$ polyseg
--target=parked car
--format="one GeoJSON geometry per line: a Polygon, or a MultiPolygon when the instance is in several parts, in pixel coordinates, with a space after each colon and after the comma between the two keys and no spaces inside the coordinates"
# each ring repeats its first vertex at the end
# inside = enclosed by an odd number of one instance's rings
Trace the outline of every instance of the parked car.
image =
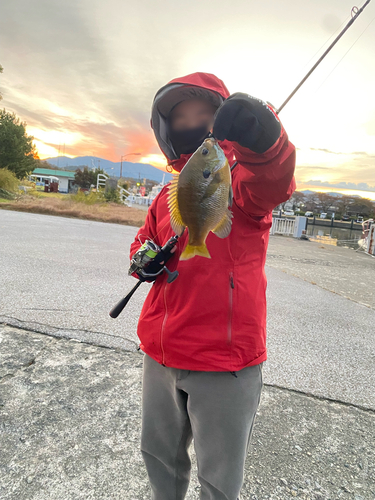
{"type": "Polygon", "coordinates": [[[341,219],[343,221],[350,221],[350,216],[348,215],[343,215],[341,219]]]}
{"type": "Polygon", "coordinates": [[[362,223],[363,221],[363,216],[358,216],[356,222],[358,223],[362,223]]]}
{"type": "Polygon", "coordinates": [[[287,210],[282,213],[286,216],[293,216],[295,215],[293,210],[287,210]]]}
{"type": "Polygon", "coordinates": [[[320,219],[326,219],[327,217],[327,213],[321,213],[320,215],[320,219]]]}
{"type": "Polygon", "coordinates": [[[305,213],[305,217],[313,217],[313,215],[314,215],[312,211],[306,211],[305,213]]]}

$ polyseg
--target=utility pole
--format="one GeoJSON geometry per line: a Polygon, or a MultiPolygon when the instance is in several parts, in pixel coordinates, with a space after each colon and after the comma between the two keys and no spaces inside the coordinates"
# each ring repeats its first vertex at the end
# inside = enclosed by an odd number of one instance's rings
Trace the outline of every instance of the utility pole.
{"type": "Polygon", "coordinates": [[[136,155],[138,156],[142,154],[140,153],[127,153],[129,154],[122,155],[121,158],[120,176],[121,179],[122,175],[122,168],[123,158],[124,158],[131,155],[136,155]]]}

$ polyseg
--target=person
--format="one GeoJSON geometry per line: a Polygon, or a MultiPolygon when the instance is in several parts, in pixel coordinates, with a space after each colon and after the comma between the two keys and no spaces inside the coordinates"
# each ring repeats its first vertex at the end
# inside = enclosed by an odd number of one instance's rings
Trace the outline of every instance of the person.
{"type": "MultiPolygon", "coordinates": [[[[262,365],[266,358],[266,278],[264,269],[273,208],[290,198],[295,188],[295,150],[273,108],[261,100],[244,93],[230,94],[222,81],[211,73],[195,73],[171,81],[157,92],[153,102],[151,123],[156,139],[170,166],[179,173],[194,152],[211,133],[218,141],[232,167],[233,213],[231,234],[222,240],[210,232],[206,240],[211,259],[198,256],[188,260],[178,261],[187,241],[187,229],[178,241],[173,255],[169,255],[168,267],[172,272],[178,268],[179,276],[173,283],[167,283],[167,276],[164,272],[156,278],[144,303],[138,325],[139,347],[144,353],[143,373],[141,450],[150,483],[152,500],[183,500],[189,486],[191,463],[188,449],[194,438],[201,500],[239,500],[244,477],[244,468],[255,416],[259,404],[262,385],[262,365]]],[[[170,225],[167,184],[150,206],[146,219],[130,248],[131,258],[147,237],[161,247],[174,234],[170,225]]]]}

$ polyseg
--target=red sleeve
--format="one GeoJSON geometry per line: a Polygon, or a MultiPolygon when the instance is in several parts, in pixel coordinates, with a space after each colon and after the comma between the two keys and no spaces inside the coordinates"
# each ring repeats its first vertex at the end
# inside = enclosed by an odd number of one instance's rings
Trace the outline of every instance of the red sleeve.
{"type": "Polygon", "coordinates": [[[296,186],[294,175],[296,157],[294,145],[290,142],[284,129],[282,126],[281,134],[276,143],[268,150],[262,154],[255,153],[235,142],[233,144],[234,152],[238,163],[233,172],[233,193],[236,204],[247,214],[257,216],[265,216],[279,204],[289,199],[295,190],[296,186]]]}
{"type": "MultiPolygon", "coordinates": [[[[156,198],[150,207],[149,207],[144,225],[139,229],[135,238],[133,242],[130,247],[130,261],[132,257],[138,250],[145,241],[147,239],[154,239],[154,235],[157,233],[156,228],[156,219],[154,210],[156,206],[156,198]]],[[[133,273],[132,276],[139,278],[137,274],[133,273]]]]}

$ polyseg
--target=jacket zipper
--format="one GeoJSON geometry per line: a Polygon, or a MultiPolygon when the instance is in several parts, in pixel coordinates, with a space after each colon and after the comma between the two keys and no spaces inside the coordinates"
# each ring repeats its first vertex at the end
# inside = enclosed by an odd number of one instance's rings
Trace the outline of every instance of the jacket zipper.
{"type": "Polygon", "coordinates": [[[160,344],[162,353],[162,365],[165,366],[165,362],[164,364],[165,358],[163,344],[163,335],[165,327],[166,322],[168,317],[167,304],[166,297],[167,283],[166,281],[164,288],[164,298],[165,312],[161,330],[160,340],[160,344]]]}
{"type": "Polygon", "coordinates": [[[229,310],[228,323],[227,336],[227,340],[228,344],[230,344],[232,339],[232,320],[233,300],[233,295],[234,283],[233,272],[230,272],[229,279],[229,285],[230,283],[229,292],[229,310]]]}

